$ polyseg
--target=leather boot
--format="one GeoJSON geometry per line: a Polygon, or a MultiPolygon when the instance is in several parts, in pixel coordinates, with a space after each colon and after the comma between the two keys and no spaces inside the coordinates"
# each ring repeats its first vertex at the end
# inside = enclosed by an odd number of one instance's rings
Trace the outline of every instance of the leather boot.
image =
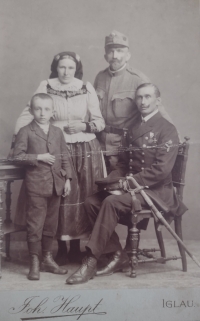
{"type": "Polygon", "coordinates": [[[40,268],[40,264],[38,256],[34,254],[31,254],[30,257],[30,268],[28,276],[29,281],[30,280],[39,280],[40,278],[40,272],[39,274],[40,268]]]}
{"type": "Polygon", "coordinates": [[[56,274],[67,274],[68,270],[66,269],[60,268],[57,264],[53,259],[52,254],[51,252],[43,252],[43,259],[41,263],[41,271],[46,272],[50,272],[56,274]]]}
{"type": "Polygon", "coordinates": [[[129,262],[129,259],[125,251],[119,250],[113,254],[110,259],[107,265],[96,272],[96,276],[107,276],[119,271],[121,271],[128,266],[129,262]]]}
{"type": "Polygon", "coordinates": [[[95,276],[97,264],[97,260],[95,257],[91,256],[87,257],[87,256],[83,259],[81,267],[73,274],[66,280],[67,285],[68,284],[79,284],[88,282],[91,279],[95,276]]]}

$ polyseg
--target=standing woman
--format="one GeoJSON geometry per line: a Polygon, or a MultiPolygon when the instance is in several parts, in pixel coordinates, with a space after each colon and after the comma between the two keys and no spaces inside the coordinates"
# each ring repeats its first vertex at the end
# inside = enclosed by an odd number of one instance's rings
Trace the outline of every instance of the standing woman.
{"type": "MultiPolygon", "coordinates": [[[[70,195],[62,199],[60,207],[59,223],[58,228],[58,251],[56,261],[60,264],[65,264],[67,248],[66,242],[61,240],[74,239],[78,239],[70,242],[70,253],[72,256],[80,251],[80,242],[78,237],[90,231],[90,224],[83,207],[84,200],[90,195],[97,191],[97,187],[94,180],[104,176],[103,170],[104,166],[100,145],[96,137],[95,133],[103,130],[105,126],[99,107],[99,102],[95,91],[93,87],[89,82],[83,83],[82,78],[83,74],[81,61],[79,56],[73,52],[61,52],[55,56],[51,65],[51,72],[50,79],[41,82],[35,93],[48,93],[52,98],[54,102],[54,116],[52,124],[62,129],[63,131],[66,143],[71,155],[74,168],[74,174],[72,178],[71,185],[72,189],[70,195]]],[[[29,103],[18,119],[15,128],[15,136],[20,128],[31,122],[33,118],[29,111],[29,103]]],[[[21,196],[21,203],[19,198],[18,206],[15,219],[15,223],[21,225],[22,219],[21,215],[23,203],[21,196]]],[[[21,194],[24,193],[22,187],[21,194]]]]}

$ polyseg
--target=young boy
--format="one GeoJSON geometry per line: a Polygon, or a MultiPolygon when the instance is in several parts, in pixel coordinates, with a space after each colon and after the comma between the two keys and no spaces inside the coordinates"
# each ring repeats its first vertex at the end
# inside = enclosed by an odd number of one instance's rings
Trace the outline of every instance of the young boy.
{"type": "Polygon", "coordinates": [[[16,138],[14,153],[14,160],[26,165],[26,170],[25,179],[27,198],[26,216],[27,230],[27,239],[30,258],[30,270],[28,276],[28,280],[39,280],[40,263],[39,258],[40,242],[42,245],[42,252],[43,258],[41,264],[41,270],[58,274],[66,274],[68,271],[59,267],[53,259],[51,251],[52,251],[53,238],[56,233],[58,222],[58,218],[61,194],[64,197],[70,193],[71,165],[67,148],[61,129],[54,126],[48,122],[53,115],[53,100],[48,94],[40,93],[32,96],[30,107],[30,111],[34,118],[31,123],[20,130],[16,138]]]}

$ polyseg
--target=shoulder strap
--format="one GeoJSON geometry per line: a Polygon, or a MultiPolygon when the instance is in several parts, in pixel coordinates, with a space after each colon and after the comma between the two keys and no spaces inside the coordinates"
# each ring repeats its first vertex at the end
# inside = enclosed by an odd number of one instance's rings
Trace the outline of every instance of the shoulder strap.
{"type": "Polygon", "coordinates": [[[128,69],[126,70],[132,74],[132,75],[136,75],[140,78],[145,81],[148,81],[149,83],[149,78],[143,73],[137,69],[133,68],[128,65],[126,69],[128,69]]]}

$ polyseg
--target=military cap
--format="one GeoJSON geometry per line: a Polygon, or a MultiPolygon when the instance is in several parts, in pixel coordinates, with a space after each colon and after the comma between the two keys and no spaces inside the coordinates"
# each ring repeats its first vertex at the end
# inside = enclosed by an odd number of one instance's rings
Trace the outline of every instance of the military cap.
{"type": "Polygon", "coordinates": [[[118,45],[126,47],[129,47],[129,44],[128,37],[121,33],[115,30],[113,31],[112,31],[110,35],[105,37],[105,48],[106,46],[110,46],[114,45],[112,46],[118,45]]]}
{"type": "Polygon", "coordinates": [[[107,177],[96,180],[95,182],[98,186],[108,189],[106,190],[120,189],[122,188],[120,181],[125,179],[125,177],[120,176],[120,174],[118,170],[113,170],[107,177]]]}

